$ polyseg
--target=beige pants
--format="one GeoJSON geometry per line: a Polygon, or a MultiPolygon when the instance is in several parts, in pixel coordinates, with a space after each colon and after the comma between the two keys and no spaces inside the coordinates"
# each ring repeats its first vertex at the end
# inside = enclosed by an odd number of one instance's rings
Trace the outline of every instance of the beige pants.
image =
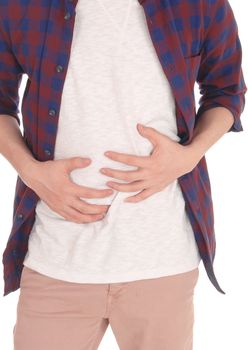
{"type": "Polygon", "coordinates": [[[198,268],[185,273],[157,278],[118,283],[100,284],[76,283],[63,281],[46,276],[24,266],[21,277],[20,292],[17,308],[17,319],[13,330],[14,340],[14,350],[97,350],[109,323],[118,344],[121,350],[193,350],[194,307],[193,300],[194,290],[199,274],[198,268]]]}

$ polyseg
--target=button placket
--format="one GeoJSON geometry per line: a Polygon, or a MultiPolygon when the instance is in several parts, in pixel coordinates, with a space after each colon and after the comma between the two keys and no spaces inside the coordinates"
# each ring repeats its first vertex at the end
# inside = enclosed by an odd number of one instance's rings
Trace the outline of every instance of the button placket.
{"type": "MultiPolygon", "coordinates": [[[[72,18],[73,7],[69,9],[65,9],[64,18],[67,21],[72,18]]],[[[61,64],[57,64],[55,67],[56,74],[57,73],[61,73],[63,72],[65,67],[61,64]]],[[[54,117],[57,113],[56,109],[48,107],[48,115],[52,117],[54,117]]],[[[43,150],[46,155],[46,156],[50,157],[52,155],[52,151],[48,148],[44,148],[43,150]]],[[[73,4],[74,0],[67,0],[70,8],[73,4]]],[[[46,146],[49,147],[49,146],[50,145],[46,146]]]]}

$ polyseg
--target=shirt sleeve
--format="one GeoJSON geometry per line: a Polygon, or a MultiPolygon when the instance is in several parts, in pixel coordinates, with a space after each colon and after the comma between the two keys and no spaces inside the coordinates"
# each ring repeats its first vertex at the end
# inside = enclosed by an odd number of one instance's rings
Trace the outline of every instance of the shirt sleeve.
{"type": "Polygon", "coordinates": [[[241,122],[240,117],[245,105],[245,94],[247,90],[244,79],[241,65],[242,59],[242,50],[238,32],[238,28],[232,8],[227,0],[218,0],[212,3],[210,11],[211,20],[206,32],[201,55],[201,60],[197,80],[201,96],[199,102],[199,108],[196,115],[196,122],[203,112],[211,108],[221,106],[230,110],[234,118],[234,122],[228,132],[233,131],[243,131],[243,127],[241,122]]]}
{"type": "Polygon", "coordinates": [[[20,113],[19,106],[19,87],[24,73],[14,54],[12,50],[8,32],[4,26],[4,21],[0,19],[0,114],[6,114],[11,116],[17,119],[19,125],[20,127],[20,119],[17,113],[20,113]]]}

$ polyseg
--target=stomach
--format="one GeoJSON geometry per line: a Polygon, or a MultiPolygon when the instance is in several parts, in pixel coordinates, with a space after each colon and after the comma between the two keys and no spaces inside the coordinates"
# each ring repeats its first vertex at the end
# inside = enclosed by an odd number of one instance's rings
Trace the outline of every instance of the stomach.
{"type": "MultiPolygon", "coordinates": [[[[74,123],[69,123],[61,129],[58,129],[55,146],[54,159],[63,159],[77,156],[90,158],[91,162],[88,166],[74,169],[70,173],[71,180],[76,184],[96,189],[105,189],[110,188],[106,183],[110,181],[121,183],[127,183],[126,181],[114,178],[101,173],[100,169],[104,167],[114,169],[127,171],[139,169],[137,166],[126,164],[122,162],[111,159],[104,155],[104,151],[113,151],[128,154],[142,156],[150,155],[153,149],[153,145],[149,139],[141,135],[137,129],[137,119],[127,117],[111,123],[101,123],[97,120],[88,121],[85,125],[81,127],[77,120],[78,127],[76,129],[74,123]]],[[[176,133],[176,126],[174,116],[171,116],[173,123],[167,118],[157,118],[142,120],[140,122],[145,125],[150,126],[163,133],[175,141],[180,140],[176,133]]],[[[119,192],[113,189],[113,194],[103,198],[87,198],[87,203],[98,204],[111,204],[119,192]]],[[[135,194],[135,192],[125,192],[126,196],[129,194],[135,194]]]]}

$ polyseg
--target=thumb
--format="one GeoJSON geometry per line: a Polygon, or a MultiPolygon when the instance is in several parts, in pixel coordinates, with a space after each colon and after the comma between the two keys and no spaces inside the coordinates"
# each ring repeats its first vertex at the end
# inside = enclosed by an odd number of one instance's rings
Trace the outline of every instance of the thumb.
{"type": "Polygon", "coordinates": [[[74,169],[79,168],[86,167],[91,163],[91,159],[87,158],[79,157],[71,157],[73,158],[66,159],[66,167],[69,172],[73,170],[74,169]]]}
{"type": "Polygon", "coordinates": [[[142,136],[146,138],[155,146],[159,143],[160,136],[162,135],[161,133],[152,127],[145,126],[145,125],[137,123],[137,128],[139,132],[141,135],[142,136]]]}

